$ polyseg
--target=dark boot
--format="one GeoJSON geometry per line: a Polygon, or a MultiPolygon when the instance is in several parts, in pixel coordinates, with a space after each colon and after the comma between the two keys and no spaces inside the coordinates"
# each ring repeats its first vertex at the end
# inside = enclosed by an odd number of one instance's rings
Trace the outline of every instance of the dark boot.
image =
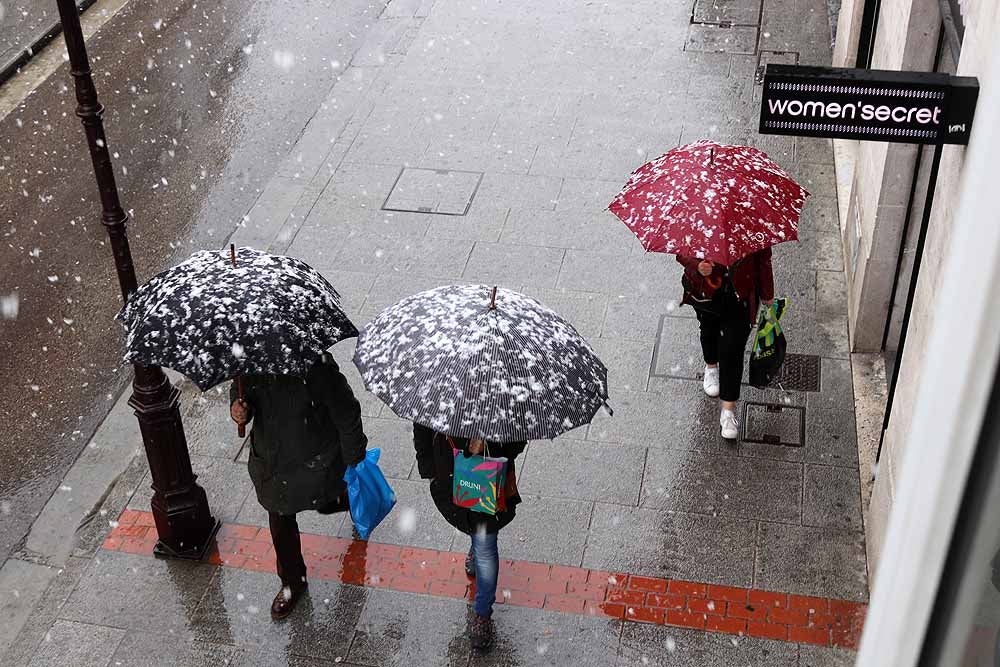
{"type": "Polygon", "coordinates": [[[484,651],[490,648],[493,642],[494,629],[492,620],[488,617],[478,615],[474,613],[470,626],[470,640],[472,648],[479,651],[484,651]]]}
{"type": "Polygon", "coordinates": [[[271,607],[271,615],[273,619],[278,620],[286,618],[292,612],[298,601],[307,589],[307,585],[304,581],[301,585],[293,588],[283,585],[273,600],[271,607]]]}
{"type": "Polygon", "coordinates": [[[475,565],[475,558],[474,554],[470,551],[467,555],[464,566],[466,575],[470,578],[474,578],[476,574],[475,565]]]}

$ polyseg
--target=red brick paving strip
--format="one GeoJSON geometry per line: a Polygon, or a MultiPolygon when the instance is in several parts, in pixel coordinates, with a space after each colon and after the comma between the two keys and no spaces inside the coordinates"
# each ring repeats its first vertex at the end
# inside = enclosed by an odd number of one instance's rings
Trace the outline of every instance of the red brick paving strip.
{"type": "MultiPolygon", "coordinates": [[[[522,561],[501,560],[497,603],[705,630],[713,632],[857,649],[867,606],[850,601],[616,573],[522,561]]],[[[311,578],[460,599],[472,597],[473,587],[464,572],[464,554],[359,541],[304,533],[300,539],[311,578]]],[[[214,546],[205,557],[207,563],[262,572],[275,573],[274,553],[268,528],[225,523],[219,530],[214,546]]],[[[150,512],[125,510],[103,545],[103,549],[150,556],[156,543],[156,529],[150,512]]]]}

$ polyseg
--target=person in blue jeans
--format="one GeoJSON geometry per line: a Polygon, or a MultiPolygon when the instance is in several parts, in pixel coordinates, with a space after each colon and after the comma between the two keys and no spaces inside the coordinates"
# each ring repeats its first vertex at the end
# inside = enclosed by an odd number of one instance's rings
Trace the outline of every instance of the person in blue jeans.
{"type": "Polygon", "coordinates": [[[527,442],[498,443],[448,436],[416,423],[413,427],[413,438],[420,478],[431,480],[430,490],[437,509],[452,526],[470,536],[470,548],[465,563],[466,575],[475,578],[476,590],[469,632],[472,648],[483,651],[492,645],[493,637],[492,609],[496,596],[499,566],[498,532],[514,519],[517,505],[521,500],[516,488],[515,460],[525,449],[527,442]],[[462,456],[481,455],[488,450],[490,457],[504,457],[508,458],[507,481],[505,487],[506,509],[494,515],[483,514],[455,505],[452,500],[455,449],[462,456]]]}

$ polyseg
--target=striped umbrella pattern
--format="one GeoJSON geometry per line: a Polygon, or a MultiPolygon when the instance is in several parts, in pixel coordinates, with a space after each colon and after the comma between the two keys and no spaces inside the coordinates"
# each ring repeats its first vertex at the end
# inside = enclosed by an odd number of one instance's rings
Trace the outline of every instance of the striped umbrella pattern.
{"type": "Polygon", "coordinates": [[[589,422],[608,399],[607,368],[576,329],[552,310],[532,298],[510,290],[482,285],[453,285],[432,289],[406,298],[381,312],[360,332],[354,359],[367,388],[386,403],[398,416],[450,435],[504,442],[553,438],[589,422]]]}

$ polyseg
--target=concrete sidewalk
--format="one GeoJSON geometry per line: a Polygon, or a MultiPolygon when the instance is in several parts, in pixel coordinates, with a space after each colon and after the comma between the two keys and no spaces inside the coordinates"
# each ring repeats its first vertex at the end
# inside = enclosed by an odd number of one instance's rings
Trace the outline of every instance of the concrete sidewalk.
{"type": "MultiPolygon", "coordinates": [[[[310,599],[286,623],[272,623],[266,612],[277,583],[260,529],[266,523],[245,470],[246,446],[237,440],[221,389],[200,395],[184,381],[184,423],[196,471],[217,517],[227,524],[214,557],[200,564],[157,561],[150,556],[149,483],[142,456],[133,460],[65,551],[64,568],[44,586],[3,664],[333,664],[594,664],[764,665],[814,667],[850,664],[867,591],[845,299],[831,145],[826,141],[756,136],[757,66],[768,61],[827,64],[830,56],[826,7],[823,1],[702,3],[690,6],[646,0],[618,3],[392,0],[232,241],[295,255],[318,267],[340,291],[359,326],[399,297],[454,281],[497,283],[531,294],[562,313],[586,335],[609,366],[615,413],[553,442],[530,443],[519,480],[526,501],[500,540],[510,594],[498,615],[499,647],[488,656],[471,656],[466,638],[462,580],[441,575],[448,552],[463,550],[464,541],[440,518],[415,470],[409,426],[363,390],[346,341],[333,349],[361,398],[371,445],[383,448],[383,468],[398,494],[399,506],[371,538],[361,578],[348,564],[350,528],[342,518],[305,514],[299,523],[321,555],[340,556],[335,562],[314,561],[310,599]],[[774,251],[778,292],[792,297],[786,324],[793,361],[783,390],[744,390],[749,419],[740,443],[719,439],[716,402],[701,393],[697,324],[688,308],[678,309],[680,267],[669,256],[644,254],[637,240],[604,209],[633,168],[678,143],[704,137],[761,146],[812,192],[803,215],[800,242],[774,251]],[[412,575],[431,561],[434,577],[412,575]]],[[[119,407],[94,440],[138,443],[126,409],[119,407]]],[[[32,533],[62,535],[45,523],[60,515],[53,506],[32,533]]]]}

